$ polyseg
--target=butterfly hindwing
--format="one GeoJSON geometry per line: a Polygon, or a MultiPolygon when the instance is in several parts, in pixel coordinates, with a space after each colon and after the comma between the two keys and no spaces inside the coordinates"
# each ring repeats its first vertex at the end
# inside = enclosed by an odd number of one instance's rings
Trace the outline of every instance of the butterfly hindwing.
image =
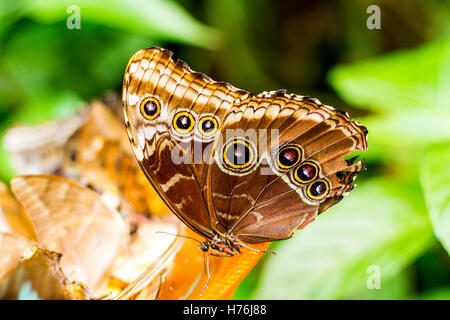
{"type": "Polygon", "coordinates": [[[232,234],[240,240],[249,243],[278,240],[288,238],[296,228],[301,228],[314,219],[318,213],[337,202],[343,194],[352,188],[350,179],[341,179],[362,170],[361,162],[351,164],[343,159],[344,155],[356,150],[366,150],[366,129],[354,122],[345,114],[330,107],[321,105],[317,100],[278,91],[259,95],[232,108],[226,117],[221,132],[225,137],[222,144],[218,142],[215,149],[215,163],[210,166],[208,177],[211,188],[209,199],[220,223],[221,231],[228,235],[232,234]],[[227,147],[233,139],[257,146],[254,163],[247,168],[233,168],[232,164],[227,166],[227,147]],[[296,155],[297,161],[291,161],[286,168],[280,168],[279,160],[282,155],[289,157],[296,155]],[[305,175],[299,169],[305,170],[306,176],[314,170],[317,174],[309,180],[298,180],[305,175]],[[234,138],[230,138],[225,131],[238,129],[234,138]],[[322,192],[323,187],[327,193],[314,197],[317,191],[322,192]],[[272,130],[277,131],[274,136],[272,130]]]}

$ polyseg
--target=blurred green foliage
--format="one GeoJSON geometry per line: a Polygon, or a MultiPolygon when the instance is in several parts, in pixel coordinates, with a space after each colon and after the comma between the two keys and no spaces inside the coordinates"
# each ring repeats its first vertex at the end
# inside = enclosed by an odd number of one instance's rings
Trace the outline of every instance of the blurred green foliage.
{"type": "MultiPolygon", "coordinates": [[[[254,92],[283,88],[293,92],[317,97],[323,102],[348,111],[369,128],[369,150],[363,154],[368,168],[357,180],[358,186],[349,196],[291,239],[272,244],[278,255],[265,257],[238,289],[234,298],[303,299],[450,299],[450,170],[450,1],[436,1],[297,1],[179,0],[116,0],[107,2],[96,0],[1,0],[0,7],[0,135],[10,123],[34,123],[65,116],[75,111],[81,104],[102,96],[108,89],[120,92],[123,74],[127,61],[136,50],[155,45],[167,47],[196,70],[254,92]],[[366,7],[377,3],[381,9],[381,30],[366,29],[366,7]],[[74,4],[81,8],[81,30],[70,30],[66,27],[67,7],[74,4]],[[373,265],[380,269],[381,288],[371,290],[367,285],[373,265]]],[[[0,177],[7,182],[14,174],[8,165],[8,157],[3,150],[0,154],[0,177]]]]}

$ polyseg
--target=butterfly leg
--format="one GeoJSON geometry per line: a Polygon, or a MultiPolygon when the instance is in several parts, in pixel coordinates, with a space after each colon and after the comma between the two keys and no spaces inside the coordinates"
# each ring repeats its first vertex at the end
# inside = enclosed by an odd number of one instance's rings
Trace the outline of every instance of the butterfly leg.
{"type": "Polygon", "coordinates": [[[234,254],[226,253],[221,254],[217,254],[211,253],[210,255],[218,257],[230,257],[234,256],[234,254]]]}
{"type": "Polygon", "coordinates": [[[230,257],[234,255],[229,253],[217,254],[206,252],[205,253],[205,258],[204,260],[205,264],[205,268],[207,276],[207,279],[204,286],[200,292],[201,293],[208,287],[208,283],[210,279],[211,275],[210,274],[210,255],[220,257],[230,257]]]}
{"type": "Polygon", "coordinates": [[[237,244],[241,246],[250,250],[258,252],[269,253],[275,255],[276,253],[275,251],[269,250],[261,250],[255,249],[240,242],[236,241],[235,241],[237,244]]]}
{"type": "Polygon", "coordinates": [[[209,252],[207,252],[203,255],[205,255],[205,259],[204,260],[205,264],[205,268],[207,276],[207,279],[204,286],[200,292],[201,293],[206,289],[210,278],[209,260],[209,252]]]}

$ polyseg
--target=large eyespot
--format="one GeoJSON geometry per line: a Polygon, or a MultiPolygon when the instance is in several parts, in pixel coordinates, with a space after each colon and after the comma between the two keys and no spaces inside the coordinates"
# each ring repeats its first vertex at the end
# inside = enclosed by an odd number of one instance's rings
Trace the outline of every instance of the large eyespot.
{"type": "Polygon", "coordinates": [[[235,138],[230,141],[224,146],[222,156],[223,154],[223,162],[225,166],[232,170],[244,170],[249,168],[255,162],[256,154],[256,150],[254,146],[251,142],[246,140],[242,138],[235,138]]]}
{"type": "Polygon", "coordinates": [[[317,177],[319,173],[319,169],[318,165],[313,162],[309,161],[306,161],[297,167],[294,172],[294,176],[295,180],[301,183],[305,184],[310,182],[317,178],[317,177]]]}
{"type": "Polygon", "coordinates": [[[330,186],[328,181],[324,179],[320,179],[316,181],[315,181],[308,186],[306,192],[307,190],[307,193],[308,197],[314,200],[319,200],[323,199],[328,195],[330,188],[330,186]]]}
{"type": "Polygon", "coordinates": [[[199,120],[198,127],[199,132],[205,137],[209,137],[215,134],[218,128],[218,122],[216,118],[208,115],[203,117],[199,120]]]}
{"type": "Polygon", "coordinates": [[[153,120],[159,116],[161,109],[159,100],[153,97],[148,97],[143,100],[142,101],[140,105],[140,111],[143,117],[148,120],[153,120]]]}
{"type": "Polygon", "coordinates": [[[302,151],[300,147],[296,145],[288,145],[280,149],[278,154],[277,163],[279,168],[283,170],[289,169],[293,167],[299,163],[301,159],[302,155],[302,151]]]}
{"type": "Polygon", "coordinates": [[[181,134],[186,134],[192,131],[193,127],[194,129],[195,121],[193,115],[187,111],[181,111],[177,113],[176,113],[173,119],[173,127],[176,131],[177,132],[181,134]]]}

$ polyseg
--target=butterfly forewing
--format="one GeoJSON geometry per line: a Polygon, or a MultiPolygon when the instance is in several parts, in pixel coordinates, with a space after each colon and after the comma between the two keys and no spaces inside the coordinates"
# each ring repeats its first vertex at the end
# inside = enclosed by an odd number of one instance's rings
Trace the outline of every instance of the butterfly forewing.
{"type": "Polygon", "coordinates": [[[63,257],[61,263],[62,268],[71,279],[85,283],[91,288],[95,289],[100,284],[99,279],[110,266],[123,244],[127,233],[126,225],[118,213],[109,209],[97,193],[79,185],[74,181],[51,175],[16,176],[11,182],[11,187],[14,194],[29,214],[34,225],[38,242],[50,250],[62,253],[63,257]]]}
{"type": "Polygon", "coordinates": [[[203,127],[208,129],[208,124],[214,122],[216,132],[221,120],[236,99],[248,93],[237,89],[226,83],[215,82],[203,74],[192,71],[184,62],[172,60],[170,51],[158,48],[151,48],[137,52],[131,59],[125,75],[123,96],[125,117],[131,143],[142,168],[155,188],[171,209],[189,226],[204,236],[212,236],[212,225],[204,197],[206,164],[204,159],[208,159],[210,155],[202,156],[212,151],[206,147],[215,138],[201,135],[199,123],[208,122],[203,127]],[[146,98],[155,99],[160,114],[154,119],[142,115],[141,104],[146,98]],[[196,159],[195,154],[200,154],[200,158],[196,159]]]}

